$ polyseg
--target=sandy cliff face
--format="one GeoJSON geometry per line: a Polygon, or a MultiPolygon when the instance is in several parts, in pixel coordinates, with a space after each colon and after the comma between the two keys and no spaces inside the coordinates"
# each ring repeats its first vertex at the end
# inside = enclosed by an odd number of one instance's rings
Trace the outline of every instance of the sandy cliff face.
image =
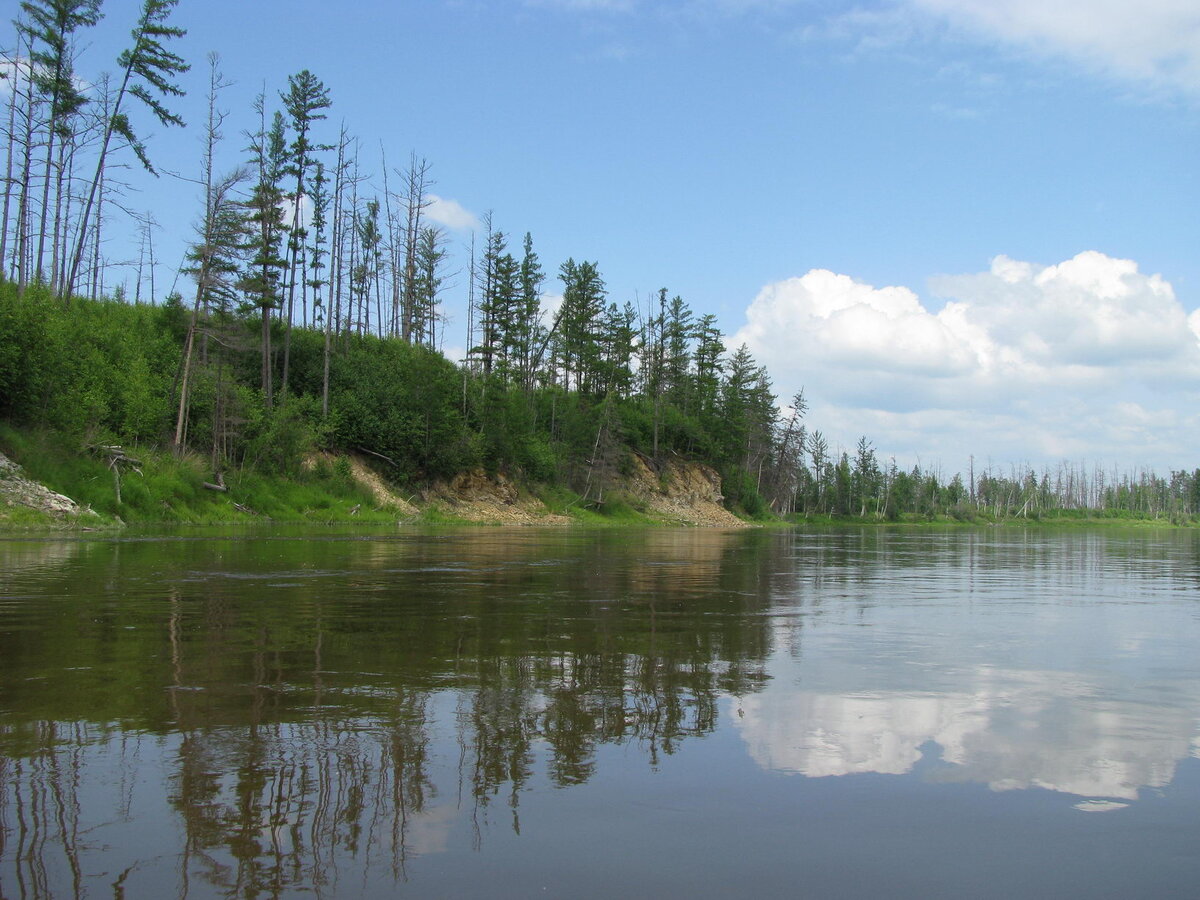
{"type": "Polygon", "coordinates": [[[470,521],[503,524],[531,524],[548,525],[567,524],[572,521],[569,517],[554,514],[535,498],[522,496],[516,485],[502,473],[488,475],[482,468],[459,474],[449,481],[437,481],[423,492],[422,499],[457,517],[470,521]]]}
{"type": "Polygon", "coordinates": [[[683,524],[719,527],[745,527],[746,523],[721,506],[722,499],[720,477],[713,468],[700,463],[671,458],[656,466],[649,460],[638,455],[633,457],[633,470],[625,479],[624,491],[642,502],[649,510],[665,519],[683,524]]]}
{"type": "MultiPolygon", "coordinates": [[[[647,459],[634,455],[630,472],[611,479],[603,495],[618,494],[653,517],[676,524],[721,527],[743,527],[747,524],[721,506],[720,479],[716,471],[704,464],[671,459],[657,466],[647,459]]],[[[437,482],[423,493],[422,501],[438,506],[454,516],[472,521],[507,524],[568,524],[570,517],[553,514],[534,498],[522,495],[516,484],[503,474],[490,475],[478,469],[463,473],[448,481],[437,482]]]]}

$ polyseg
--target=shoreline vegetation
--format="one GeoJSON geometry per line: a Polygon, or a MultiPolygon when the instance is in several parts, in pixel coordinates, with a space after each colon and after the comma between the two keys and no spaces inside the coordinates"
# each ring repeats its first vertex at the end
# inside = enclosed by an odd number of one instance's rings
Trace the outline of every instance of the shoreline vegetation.
{"type": "MultiPolygon", "coordinates": [[[[852,453],[830,450],[821,432],[807,428],[802,394],[781,416],[766,372],[743,349],[731,355],[696,346],[696,331],[682,333],[676,351],[645,333],[633,336],[615,371],[607,353],[592,354],[590,382],[561,378],[561,359],[532,383],[458,362],[398,337],[345,334],[325,359],[325,334],[318,328],[292,329],[289,390],[268,406],[258,385],[261,323],[250,316],[211,316],[211,333],[200,331],[179,301],[156,306],[76,297],[67,305],[46,289],[0,282],[0,451],[24,471],[0,466],[0,531],[255,523],[639,525],[670,524],[717,526],[879,524],[1118,524],[1195,525],[1200,507],[1200,471],[1125,474],[1064,464],[1049,472],[985,470],[946,478],[937,470],[899,469],[894,460],[881,464],[865,436],[852,453]],[[78,513],[30,496],[23,484],[39,485],[79,505],[78,513]],[[328,403],[322,403],[322,371],[329,364],[328,403]],[[198,357],[185,366],[189,346],[198,357]]],[[[275,380],[283,361],[277,353],[266,357],[275,380]]]]}
{"type": "MultiPolygon", "coordinates": [[[[387,527],[524,526],[572,526],[847,527],[1001,527],[1076,526],[1174,527],[1197,525],[1196,516],[1144,516],[1125,510],[1041,510],[998,516],[993,511],[963,504],[944,512],[891,516],[820,513],[735,517],[719,508],[714,493],[657,489],[649,493],[633,482],[614,487],[613,499],[602,505],[581,505],[584,498],[560,486],[522,486],[478,471],[469,478],[431,486],[403,498],[362,455],[313,454],[295,476],[266,475],[247,471],[232,473],[220,492],[204,481],[204,461],[193,455],[181,459],[156,448],[140,448],[121,455],[138,465],[122,472],[108,452],[73,451],[56,432],[19,430],[0,424],[0,537],[63,532],[120,532],[127,528],[304,525],[317,529],[355,524],[372,531],[387,527]],[[29,469],[4,456],[5,450],[32,461],[29,469]],[[118,481],[122,500],[116,502],[118,481]]],[[[698,463],[682,469],[709,478],[716,474],[698,463]]]]}
{"type": "Polygon", "coordinates": [[[170,50],[186,32],[171,21],[177,0],[145,0],[115,78],[77,73],[93,27],[124,27],[101,16],[98,0],[61,4],[22,2],[8,65],[3,135],[7,170],[0,207],[0,450],[26,469],[29,483],[8,468],[0,529],[38,521],[37,482],[83,506],[87,524],[273,521],[682,523],[1112,521],[1195,522],[1200,512],[1200,471],[1118,473],[1064,463],[1050,470],[977,468],[953,476],[880,458],[866,435],[850,450],[833,445],[807,417],[803,390],[783,403],[747,347],[728,347],[713,314],[701,314],[664,287],[636,298],[611,298],[597,262],[570,258],[547,272],[528,233],[505,232],[488,212],[472,231],[469,260],[452,260],[452,236],[433,216],[432,165],[414,153],[402,169],[361,151],[373,143],[329,122],[335,98],[307,68],[262,91],[248,109],[227,109],[219,55],[209,55],[192,213],[168,212],[177,228],[189,217],[194,234],[168,296],[156,292],[153,211],[132,215],[123,170],[133,159],[154,174],[153,149],[137,138],[149,122],[186,127],[172,106],[193,63],[170,50]],[[135,278],[109,255],[132,224],[141,236],[135,278]],[[455,323],[443,300],[454,286],[460,291],[465,322],[455,323]],[[440,350],[462,346],[459,361],[440,350]]]}

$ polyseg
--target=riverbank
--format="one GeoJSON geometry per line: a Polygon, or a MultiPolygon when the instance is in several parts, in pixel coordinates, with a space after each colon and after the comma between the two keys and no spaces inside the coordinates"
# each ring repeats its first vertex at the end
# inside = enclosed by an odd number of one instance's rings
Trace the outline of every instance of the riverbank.
{"type": "Polygon", "coordinates": [[[252,468],[227,472],[218,479],[195,453],[180,457],[153,447],[125,448],[109,444],[77,444],[54,432],[21,430],[0,425],[0,532],[107,530],[129,526],[232,525],[261,523],[399,525],[477,525],[574,526],[668,525],[730,528],[749,527],[882,527],[1196,527],[1196,516],[1147,517],[1126,511],[1033,510],[1016,517],[998,517],[985,510],[964,507],[952,515],[924,516],[906,513],[895,518],[823,515],[762,517],[750,523],[722,506],[721,481],[714,469],[699,463],[673,458],[657,463],[635,454],[623,473],[581,495],[562,485],[530,484],[501,473],[476,469],[426,484],[408,484],[388,470],[393,468],[364,454],[311,453],[294,472],[266,475],[252,468]]]}
{"type": "Polygon", "coordinates": [[[406,484],[365,454],[311,453],[295,471],[268,475],[251,468],[222,473],[219,478],[207,470],[206,461],[191,453],[179,458],[159,448],[90,444],[77,447],[57,433],[0,427],[0,531],[120,529],[128,525],[217,525],[258,523],[473,524],[562,526],[644,524],[745,528],[749,524],[721,506],[720,478],[712,468],[694,462],[666,461],[652,471],[649,463],[638,457],[626,475],[602,489],[580,494],[559,485],[531,485],[481,468],[426,484],[406,484]]]}

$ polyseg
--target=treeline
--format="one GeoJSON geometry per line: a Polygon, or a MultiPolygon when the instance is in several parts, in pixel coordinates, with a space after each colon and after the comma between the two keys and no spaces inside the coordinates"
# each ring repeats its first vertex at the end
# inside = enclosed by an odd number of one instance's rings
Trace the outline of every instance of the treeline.
{"type": "Polygon", "coordinates": [[[285,89],[258,95],[240,153],[227,150],[230,113],[221,102],[226,85],[216,56],[210,56],[198,178],[201,196],[187,269],[196,287],[152,309],[140,308],[141,286],[105,301],[104,223],[120,208],[115,168],[129,152],[152,171],[151,153],[134,131],[134,112],[174,125],[184,124],[168,107],[189,64],[169,49],[183,31],[169,23],[176,0],[146,0],[113,80],[84,92],[74,67],[87,31],[101,22],[100,0],[25,0],[15,23],[15,51],[8,54],[7,160],[0,253],[5,277],[0,338],[0,413],[14,421],[116,440],[157,442],[208,456],[215,471],[250,464],[289,470],[315,445],[357,449],[389,462],[402,477],[423,481],[475,467],[513,468],[534,481],[566,481],[595,503],[637,452],[652,462],[671,452],[707,460],[721,469],[730,503],[752,513],[766,510],[763,482],[781,489],[775,401],[768,376],[745,349],[728,355],[713,317],[696,317],[683,300],[662,290],[646,310],[610,300],[597,262],[568,259],[549,277],[527,233],[518,243],[485,216],[467,267],[466,359],[456,365],[439,355],[448,322],[441,303],[447,280],[447,234],[431,218],[430,166],[413,155],[404,169],[390,168],[382,154],[372,178],[358,139],[326,122],[334,98],[318,77],[306,70],[288,77],[285,89]]]}
{"type": "Polygon", "coordinates": [[[514,470],[532,481],[565,483],[594,504],[640,454],[651,466],[671,454],[707,462],[719,469],[728,505],[750,515],[1027,517],[1054,510],[1110,509],[1151,516],[1197,513],[1197,475],[1110,477],[1070,470],[953,476],[881,465],[866,437],[851,455],[806,425],[803,393],[781,411],[768,374],[744,347],[730,353],[715,322],[663,288],[643,306],[612,299],[596,261],[568,259],[548,274],[528,233],[517,239],[485,215],[464,272],[449,273],[448,234],[435,220],[429,163],[412,154],[403,168],[390,167],[382,151],[373,176],[358,139],[326,122],[334,99],[318,77],[306,69],[287,78],[284,89],[260,93],[234,151],[219,59],[209,55],[194,231],[186,268],[194,287],[156,304],[154,251],[149,217],[135,221],[143,237],[135,290],[106,290],[108,230],[125,211],[118,172],[131,155],[153,172],[150,150],[137,138],[138,117],[183,126],[169,107],[190,64],[169,49],[184,32],[168,20],[178,0],[145,0],[113,77],[95,76],[85,91],[75,67],[88,30],[101,22],[101,0],[23,0],[6,62],[5,173],[0,219],[0,416],[17,424],[52,427],[87,440],[155,443],[206,456],[214,473],[245,465],[292,473],[313,447],[370,453],[402,480],[423,481],[478,467],[514,470]],[[442,302],[452,279],[466,276],[465,358],[456,364],[441,355],[450,323],[442,302]],[[142,262],[150,275],[148,305],[142,304],[142,262]]]}
{"type": "Polygon", "coordinates": [[[1007,471],[987,469],[946,475],[938,468],[899,469],[894,459],[881,464],[867,438],[860,439],[853,455],[844,451],[831,460],[820,432],[805,434],[802,427],[795,444],[793,492],[777,509],[796,516],[846,516],[893,521],[905,516],[931,519],[947,517],[962,520],[1088,516],[1097,515],[1146,519],[1168,518],[1175,521],[1200,516],[1200,471],[1172,471],[1166,478],[1146,469],[1133,474],[1065,462],[1039,472],[1028,466],[1011,466],[1007,471]]]}
{"type": "MultiPolygon", "coordinates": [[[[398,338],[350,332],[339,334],[327,356],[326,332],[312,326],[292,329],[287,394],[268,407],[259,383],[262,323],[253,313],[194,317],[177,298],[157,307],[77,297],[68,308],[48,289],[0,285],[0,419],[20,425],[53,428],[91,445],[113,441],[171,445],[184,408],[178,450],[206,455],[215,471],[247,465],[294,474],[309,451],[322,447],[369,452],[399,480],[422,482],[478,467],[512,470],[532,481],[567,483],[592,503],[603,503],[605,488],[629,469],[635,453],[650,461],[672,453],[713,463],[721,470],[730,503],[752,514],[764,512],[770,502],[760,490],[759,474],[778,480],[776,404],[766,372],[745,352],[694,354],[695,338],[670,352],[657,337],[659,317],[646,342],[623,340],[628,349],[616,353],[600,327],[589,329],[572,346],[546,335],[548,363],[537,368],[531,383],[523,383],[495,359],[490,374],[473,363],[454,364],[433,349],[398,338]],[[185,370],[191,383],[186,404],[180,405],[185,370]],[[194,359],[188,371],[186,349],[194,336],[194,359]]],[[[284,325],[271,322],[270,378],[282,383],[284,325]]],[[[667,312],[666,333],[681,324],[667,312]]]]}

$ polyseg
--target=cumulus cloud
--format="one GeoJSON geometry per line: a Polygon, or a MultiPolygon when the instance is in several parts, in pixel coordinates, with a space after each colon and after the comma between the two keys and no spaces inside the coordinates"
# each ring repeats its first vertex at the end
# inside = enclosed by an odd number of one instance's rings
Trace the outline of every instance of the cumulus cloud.
{"type": "Polygon", "coordinates": [[[467,230],[479,228],[479,221],[475,215],[464,208],[455,200],[444,198],[435,194],[428,194],[429,206],[425,209],[424,216],[429,220],[453,230],[467,230]]]}
{"type": "Polygon", "coordinates": [[[1200,313],[1187,314],[1166,279],[1142,273],[1135,262],[1089,250],[1049,267],[998,255],[984,273],[933,278],[932,289],[944,303],[936,310],[906,286],[874,286],[822,269],[764,287],[746,311],[746,324],[730,338],[731,345],[745,344],[772,373],[782,396],[805,384],[822,428],[835,431],[848,444],[865,433],[886,453],[944,459],[958,466],[969,455],[992,454],[1015,463],[1102,454],[1105,461],[1180,467],[1195,462],[1186,456],[1200,435],[1200,420],[1191,414],[1200,385],[1200,313]]]}

